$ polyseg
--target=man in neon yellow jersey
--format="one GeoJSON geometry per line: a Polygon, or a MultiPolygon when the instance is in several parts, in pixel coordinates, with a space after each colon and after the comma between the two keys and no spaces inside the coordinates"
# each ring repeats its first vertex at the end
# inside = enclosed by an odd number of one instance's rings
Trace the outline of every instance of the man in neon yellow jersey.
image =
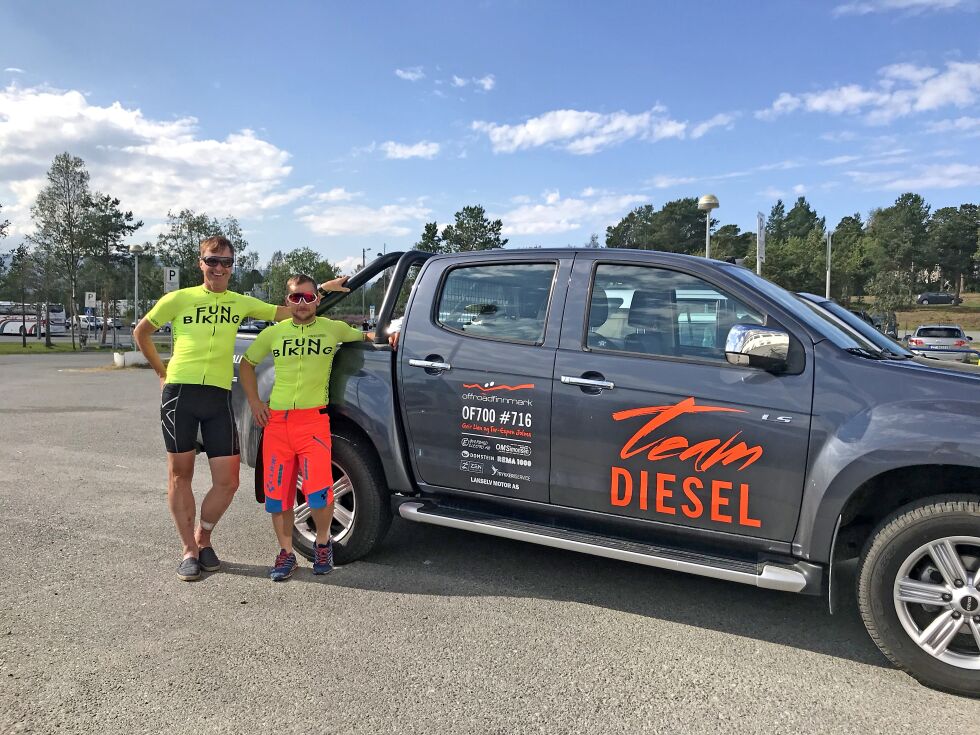
{"type": "Polygon", "coordinates": [[[280,549],[270,573],[272,581],[284,581],[294,573],[297,563],[292,547],[293,509],[299,477],[316,527],[313,574],[327,574],[334,568],[330,531],[333,509],[333,491],[330,424],[327,409],[332,362],[341,344],[375,339],[373,334],[315,314],[319,299],[314,280],[307,275],[293,275],[287,282],[287,303],[294,306],[293,318],[262,331],[243,356],[240,368],[241,385],[246,395],[256,422],[265,429],[263,440],[264,489],[266,510],[270,513],[280,549]],[[268,406],[259,398],[255,368],[270,352],[274,357],[275,380],[268,406]]]}
{"type": "MultiPolygon", "coordinates": [[[[133,330],[136,343],[161,380],[161,424],[168,456],[168,502],[183,548],[183,558],[178,568],[178,578],[187,581],[198,579],[202,569],[215,572],[221,564],[211,544],[211,531],[229,505],[239,484],[239,441],[231,403],[234,346],[239,323],[245,316],[266,320],[287,320],[292,314],[292,307],[276,306],[227,290],[234,260],[234,247],[225,237],[211,237],[200,244],[200,265],[204,284],[165,294],[133,330]],[[212,486],[202,502],[199,526],[195,529],[196,506],[192,490],[196,438],[200,427],[211,470],[212,486]],[[165,367],[152,340],[152,333],[171,321],[175,348],[169,364],[165,367]]],[[[323,284],[323,289],[345,291],[343,277],[323,284]]]]}

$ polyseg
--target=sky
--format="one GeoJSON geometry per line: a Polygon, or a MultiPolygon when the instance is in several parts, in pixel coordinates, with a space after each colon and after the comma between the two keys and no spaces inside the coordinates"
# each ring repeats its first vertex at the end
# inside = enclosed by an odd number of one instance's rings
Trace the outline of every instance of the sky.
{"type": "Polygon", "coordinates": [[[449,223],[460,208],[477,203],[502,222],[509,247],[583,245],[638,206],[711,193],[721,201],[716,220],[755,231],[756,213],[803,194],[828,222],[890,204],[903,191],[918,191],[935,208],[980,200],[980,0],[827,0],[661,2],[485,0],[481,2],[254,2],[240,0],[146,2],[3,0],[0,4],[0,203],[13,228],[1,248],[15,246],[31,228],[30,210],[54,156],[64,150],[85,159],[93,189],[112,194],[146,224],[133,239],[154,241],[170,212],[188,208],[217,217],[236,216],[263,262],[276,250],[310,246],[348,273],[365,257],[412,247],[427,222],[449,223]]]}

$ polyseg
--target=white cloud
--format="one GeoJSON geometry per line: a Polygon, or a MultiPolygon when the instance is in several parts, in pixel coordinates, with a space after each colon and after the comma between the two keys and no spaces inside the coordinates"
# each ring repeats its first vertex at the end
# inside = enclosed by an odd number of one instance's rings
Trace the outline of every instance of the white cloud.
{"type": "Polygon", "coordinates": [[[339,273],[343,274],[352,275],[362,263],[362,258],[359,256],[348,256],[333,263],[337,269],[339,273]]]}
{"type": "Polygon", "coordinates": [[[322,202],[328,202],[349,201],[362,195],[360,192],[348,192],[344,187],[335,187],[326,192],[322,192],[317,194],[313,197],[315,201],[322,202]]]}
{"type": "Polygon", "coordinates": [[[786,192],[782,190],[773,187],[769,187],[758,193],[759,195],[767,199],[775,200],[776,199],[782,199],[786,197],[786,192]]]}
{"type": "Polygon", "coordinates": [[[418,81],[426,77],[422,67],[417,66],[404,69],[399,68],[395,69],[395,75],[404,80],[412,82],[418,81]]]}
{"type": "Polygon", "coordinates": [[[0,181],[13,195],[13,201],[4,209],[20,233],[30,230],[29,210],[55,155],[67,150],[83,159],[91,175],[91,187],[121,198],[123,206],[148,224],[184,207],[217,215],[249,216],[294,201],[308,194],[311,187],[284,188],[283,184],[291,172],[288,152],[258,137],[247,128],[218,139],[200,137],[196,119],[189,117],[158,121],[118,102],[105,106],[93,105],[78,91],[10,86],[0,90],[0,181]]]}
{"type": "Polygon", "coordinates": [[[917,14],[932,11],[950,10],[954,9],[975,10],[977,6],[975,0],[858,0],[836,6],[833,10],[834,16],[855,15],[864,15],[874,13],[895,11],[910,14],[917,14]]]}
{"type": "Polygon", "coordinates": [[[877,86],[869,88],[856,84],[847,84],[824,90],[799,94],[781,93],[770,107],[755,113],[758,119],[768,120],[800,110],[816,113],[864,115],[865,121],[871,124],[884,124],[901,117],[951,106],[961,108],[973,105],[980,97],[980,62],[948,62],[944,71],[940,72],[930,67],[920,67],[910,64],[896,64],[880,69],[877,86]]]}
{"type": "Polygon", "coordinates": [[[927,125],[927,131],[931,133],[959,132],[968,133],[980,133],[980,118],[963,116],[955,119],[950,119],[932,122],[927,125]]]}
{"type": "Polygon", "coordinates": [[[944,189],[980,186],[980,165],[954,163],[950,164],[920,166],[913,173],[901,172],[880,172],[848,171],[848,175],[857,183],[873,189],[900,191],[920,191],[934,189],[944,189]]]}
{"type": "Polygon", "coordinates": [[[495,153],[510,153],[520,150],[549,145],[557,145],[574,154],[587,155],[634,138],[655,141],[667,138],[683,138],[688,124],[662,116],[659,110],[652,110],[632,115],[623,111],[607,114],[588,111],[568,110],[555,110],[530,119],[521,124],[511,125],[478,121],[472,122],[471,129],[487,134],[495,153]]]}
{"type": "Polygon", "coordinates": [[[419,158],[432,159],[440,152],[440,144],[433,142],[423,141],[413,144],[402,144],[391,141],[387,141],[380,146],[385,153],[387,159],[402,159],[419,158]]]}
{"type": "Polygon", "coordinates": [[[792,189],[793,193],[799,196],[805,195],[807,191],[807,187],[802,184],[797,184],[792,189]]]}
{"type": "Polygon", "coordinates": [[[429,218],[431,211],[420,202],[412,204],[392,204],[374,208],[363,205],[345,205],[329,206],[316,211],[308,211],[299,218],[313,233],[326,236],[353,235],[369,235],[374,234],[398,236],[408,235],[417,230],[421,231],[421,224],[429,218]]]}
{"type": "Polygon", "coordinates": [[[488,74],[479,78],[464,78],[457,75],[452,75],[451,80],[452,87],[462,88],[472,84],[480,88],[483,92],[488,92],[494,89],[496,85],[496,80],[494,74],[488,74]]]}
{"type": "Polygon", "coordinates": [[[694,126],[691,131],[690,136],[693,139],[698,139],[715,127],[724,127],[730,130],[737,116],[737,113],[719,113],[709,119],[694,126]]]}
{"type": "Polygon", "coordinates": [[[3,72],[7,73],[24,74],[26,70],[16,67],[6,67],[3,72]]]}
{"type": "Polygon", "coordinates": [[[525,204],[499,216],[504,222],[504,235],[540,235],[560,233],[581,229],[585,227],[604,227],[621,219],[631,209],[648,198],[637,195],[604,196],[587,201],[575,198],[561,199],[556,190],[545,194],[543,204],[525,204]]]}
{"type": "Polygon", "coordinates": [[[851,131],[840,131],[836,132],[830,132],[822,134],[820,138],[825,141],[837,143],[842,142],[849,142],[854,140],[857,138],[857,134],[851,131]]]}
{"type": "Polygon", "coordinates": [[[861,156],[853,155],[841,155],[832,158],[823,160],[818,163],[823,166],[828,166],[841,165],[861,159],[861,156]]]}
{"type": "Polygon", "coordinates": [[[650,183],[657,188],[668,188],[695,183],[700,180],[696,177],[682,177],[662,175],[658,175],[653,178],[650,183]]]}

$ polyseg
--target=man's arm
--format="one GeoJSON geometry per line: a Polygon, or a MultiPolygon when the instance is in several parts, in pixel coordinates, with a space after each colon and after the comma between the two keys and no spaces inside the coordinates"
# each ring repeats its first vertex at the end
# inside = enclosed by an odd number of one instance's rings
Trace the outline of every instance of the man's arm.
{"type": "Polygon", "coordinates": [[[134,339],[138,347],[158,376],[160,380],[161,391],[166,382],[167,374],[165,365],[160,357],[152,338],[157,329],[149,320],[144,317],[135,328],[133,333],[134,339]]]}
{"type": "Polygon", "coordinates": [[[259,397],[255,368],[249,361],[242,359],[239,372],[239,382],[245,394],[254,418],[257,424],[262,427],[266,426],[270,413],[269,408],[259,397]]]}

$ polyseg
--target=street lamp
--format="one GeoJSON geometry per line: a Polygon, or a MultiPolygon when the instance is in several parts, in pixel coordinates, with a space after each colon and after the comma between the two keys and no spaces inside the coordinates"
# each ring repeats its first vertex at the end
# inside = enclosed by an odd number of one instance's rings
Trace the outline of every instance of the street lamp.
{"type": "Polygon", "coordinates": [[[706,212],[706,250],[705,257],[710,259],[710,227],[711,211],[719,207],[719,202],[717,197],[711,194],[707,194],[700,197],[698,201],[698,209],[706,212]]]}
{"type": "Polygon", "coordinates": [[[129,251],[134,255],[134,323],[139,322],[138,285],[138,270],[139,254],[149,249],[146,245],[134,244],[130,244],[129,251]]]}
{"type": "MultiPolygon", "coordinates": [[[[362,315],[366,317],[365,294],[366,288],[366,284],[362,284],[361,288],[362,292],[362,315]]],[[[369,247],[362,247],[362,271],[366,266],[366,252],[373,250],[369,247]]]]}

